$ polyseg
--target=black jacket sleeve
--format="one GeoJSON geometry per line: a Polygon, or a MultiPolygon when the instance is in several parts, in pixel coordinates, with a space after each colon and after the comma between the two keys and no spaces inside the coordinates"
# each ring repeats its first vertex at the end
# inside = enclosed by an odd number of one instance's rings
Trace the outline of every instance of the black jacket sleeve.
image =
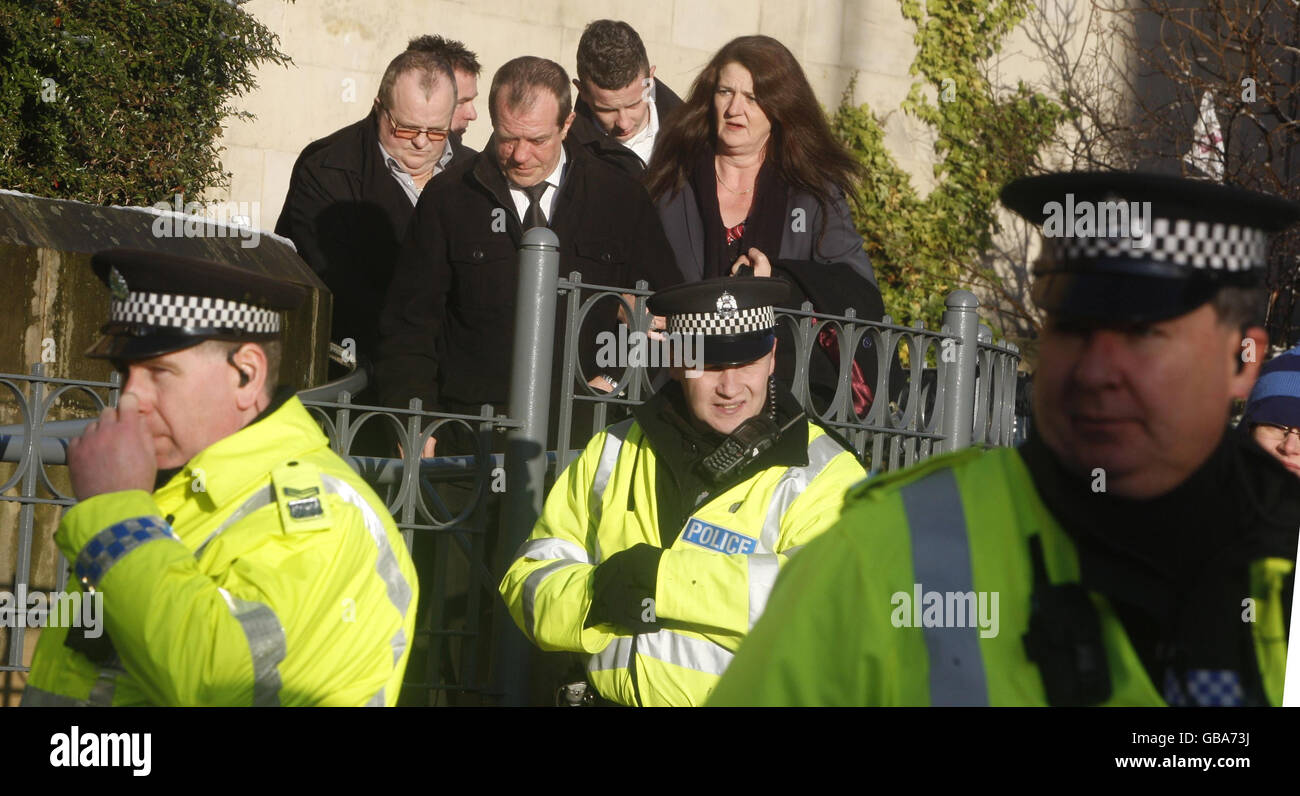
{"type": "Polygon", "coordinates": [[[674,253],[666,235],[658,212],[645,190],[636,191],[636,214],[633,228],[635,237],[631,254],[631,275],[633,280],[646,279],[653,291],[683,283],[686,280],[679,267],[674,253]]]}
{"type": "Polygon", "coordinates": [[[300,256],[316,273],[321,274],[326,270],[326,258],[316,235],[316,220],[334,200],[313,170],[300,157],[293,169],[287,194],[275,228],[276,233],[293,241],[300,256]]]}

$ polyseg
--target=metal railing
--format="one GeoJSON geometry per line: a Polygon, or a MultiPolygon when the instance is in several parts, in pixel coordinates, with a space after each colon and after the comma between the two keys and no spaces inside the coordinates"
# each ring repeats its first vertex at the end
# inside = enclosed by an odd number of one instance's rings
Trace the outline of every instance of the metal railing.
{"type": "MultiPolygon", "coordinates": [[[[424,411],[417,400],[405,409],[354,404],[351,396],[365,387],[363,372],[298,394],[339,453],[372,485],[388,506],[410,549],[419,533],[430,540],[432,554],[421,574],[422,609],[414,645],[422,662],[408,667],[406,696],[416,702],[523,702],[528,674],[529,644],[515,628],[496,592],[511,555],[534,527],[550,482],[594,433],[649,397],[667,376],[663,368],[629,365],[620,371],[615,394],[591,388],[579,353],[585,325],[601,302],[617,302],[630,333],[650,331],[645,282],[632,289],[584,284],[579,273],[558,277],[558,242],[548,229],[526,233],[521,250],[508,418],[485,405],[478,416],[424,411]],[[476,455],[418,459],[426,439],[448,425],[462,425],[478,442],[476,455]],[[351,452],[362,427],[373,422],[388,426],[397,457],[356,456],[351,452]],[[563,346],[551,343],[557,313],[564,320],[563,346]],[[504,455],[492,453],[494,434],[508,432],[504,455]],[[552,358],[559,349],[561,384],[552,385],[552,358]],[[550,435],[551,401],[558,401],[556,434],[550,435]],[[488,495],[501,493],[499,512],[488,495]]],[[[1012,442],[1017,348],[992,344],[990,331],[978,323],[976,296],[960,289],[948,296],[943,329],[896,325],[888,316],[878,322],[814,312],[810,305],[777,311],[795,349],[792,391],[812,417],[841,433],[877,472],[909,466],[931,455],[972,445],[1006,445],[1012,442]],[[824,329],[835,329],[838,359],[832,395],[817,394],[810,382],[812,358],[830,356],[818,340],[824,329]],[[875,398],[862,412],[854,408],[852,382],[855,354],[864,346],[875,350],[876,373],[864,374],[875,398]]],[[[73,505],[74,498],[55,487],[47,468],[65,464],[67,443],[105,406],[116,405],[120,383],[49,378],[38,363],[28,375],[0,374],[0,411],[10,401],[22,423],[0,428],[0,479],[6,462],[16,465],[0,486],[0,520],[17,505],[16,550],[12,579],[0,588],[29,589],[38,509],[73,505]],[[59,400],[71,393],[89,396],[69,411],[82,419],[51,419],[59,400]]],[[[0,675],[23,671],[24,628],[0,629],[0,675]]],[[[64,590],[69,572],[60,554],[54,567],[53,591],[64,590]]],[[[52,530],[58,516],[49,515],[42,524],[52,530]]]]}
{"type": "MultiPolygon", "coordinates": [[[[789,388],[812,417],[843,435],[876,472],[910,466],[934,453],[957,450],[971,445],[1004,446],[1012,443],[1018,347],[992,343],[992,331],[978,322],[978,300],[970,291],[956,290],[947,297],[942,329],[930,330],[919,322],[910,327],[895,324],[887,314],[880,322],[858,319],[850,309],[844,316],[816,312],[807,301],[798,309],[777,309],[777,319],[794,340],[794,376],[789,388]],[[834,395],[820,406],[810,383],[811,359],[829,355],[818,344],[819,333],[830,326],[839,340],[834,395]],[[863,347],[875,350],[876,373],[864,374],[874,399],[862,413],[855,410],[851,385],[856,351],[863,347]]],[[[666,376],[665,368],[630,366],[620,370],[616,395],[603,392],[587,385],[591,375],[582,368],[578,348],[583,325],[601,301],[615,301],[629,318],[626,338],[649,333],[651,319],[644,302],[651,293],[641,281],[634,290],[586,284],[576,271],[554,285],[564,300],[565,330],[558,438],[565,465],[588,438],[611,422],[614,415],[642,402],[666,376]],[[590,424],[577,428],[575,408],[592,405],[590,424]]]]}

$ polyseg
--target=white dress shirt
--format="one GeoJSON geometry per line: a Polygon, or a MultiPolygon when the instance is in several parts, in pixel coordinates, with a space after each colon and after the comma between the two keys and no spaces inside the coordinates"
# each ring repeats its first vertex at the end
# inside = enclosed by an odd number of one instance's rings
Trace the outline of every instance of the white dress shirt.
{"type": "MultiPolygon", "coordinates": [[[[553,208],[557,198],[563,172],[568,157],[561,143],[561,156],[556,167],[544,181],[548,186],[539,201],[540,207],[549,225],[553,216],[553,208]]],[[[509,190],[517,211],[517,215],[521,222],[525,219],[529,205],[529,198],[523,189],[510,184],[509,190]]]]}
{"type": "Polygon", "coordinates": [[[655,98],[655,85],[652,78],[646,100],[649,106],[649,116],[646,126],[632,138],[622,144],[635,152],[644,164],[648,164],[659,128],[659,120],[655,98]]]}

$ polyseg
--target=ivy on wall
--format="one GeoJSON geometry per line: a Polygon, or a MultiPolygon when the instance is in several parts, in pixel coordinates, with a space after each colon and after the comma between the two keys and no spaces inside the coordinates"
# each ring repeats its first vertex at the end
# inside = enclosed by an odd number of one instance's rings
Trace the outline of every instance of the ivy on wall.
{"type": "Polygon", "coordinates": [[[887,310],[896,320],[924,320],[929,328],[938,328],[947,292],[961,286],[990,287],[998,293],[999,277],[981,264],[981,257],[992,247],[999,191],[1005,183],[1031,172],[1038,153],[1067,114],[1060,104],[1019,82],[1013,90],[998,92],[986,70],[1007,35],[1033,6],[1028,0],[900,0],[902,15],[915,24],[918,51],[909,72],[917,78],[900,108],[933,130],[936,187],[923,198],[886,148],[881,120],[867,105],[852,106],[852,83],[832,119],[833,129],[864,166],[866,175],[856,195],[855,219],[873,263],[887,310]]]}

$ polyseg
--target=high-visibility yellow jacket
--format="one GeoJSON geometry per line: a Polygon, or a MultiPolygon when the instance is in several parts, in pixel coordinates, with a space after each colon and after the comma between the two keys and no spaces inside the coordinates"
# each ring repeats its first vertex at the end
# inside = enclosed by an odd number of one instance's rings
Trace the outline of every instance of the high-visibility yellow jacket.
{"type": "Polygon", "coordinates": [[[414,568],[402,539],[383,503],[347,464],[329,449],[328,440],[295,396],[268,415],[203,450],[153,495],[141,490],[106,493],[81,502],[66,511],[55,537],[83,589],[101,592],[105,623],[118,659],[99,664],[65,645],[68,628],[46,628],[39,639],[23,705],[394,705],[398,697],[414,627],[418,592],[414,568]]]}
{"type": "MultiPolygon", "coordinates": [[[[1034,573],[1029,537],[1038,534],[1051,584],[1080,582],[1076,546],[1042,501],[1023,459],[1014,449],[965,450],[864,484],[850,491],[839,522],[798,556],[777,584],[763,620],[753,631],[710,700],[710,705],[970,705],[1041,706],[1049,704],[1038,663],[1028,658],[1024,637],[1030,626],[1034,573]]],[[[1265,697],[1280,705],[1287,643],[1282,595],[1286,578],[1294,572],[1294,558],[1263,558],[1250,562],[1250,590],[1257,609],[1249,631],[1265,697]]],[[[1102,594],[1086,592],[1096,609],[1112,689],[1107,706],[1163,706],[1169,683],[1153,683],[1119,619],[1102,594]]],[[[1241,684],[1235,673],[1196,669],[1174,690],[1190,704],[1224,704],[1241,684]]]]}
{"type": "Polygon", "coordinates": [[[848,487],[866,475],[857,458],[816,425],[808,422],[807,465],[764,468],[735,486],[714,495],[693,511],[673,544],[660,557],[653,608],[662,629],[633,635],[616,626],[603,624],[583,629],[593,597],[593,573],[602,560],[640,543],[662,547],[656,499],[657,456],[639,426],[631,418],[594,436],[582,455],[563,472],[548,497],[541,517],[499,587],[516,623],[542,649],[586,653],[589,679],[603,697],[625,705],[690,706],[702,704],[762,611],[779,569],[795,551],[833,523],[848,487]]]}

